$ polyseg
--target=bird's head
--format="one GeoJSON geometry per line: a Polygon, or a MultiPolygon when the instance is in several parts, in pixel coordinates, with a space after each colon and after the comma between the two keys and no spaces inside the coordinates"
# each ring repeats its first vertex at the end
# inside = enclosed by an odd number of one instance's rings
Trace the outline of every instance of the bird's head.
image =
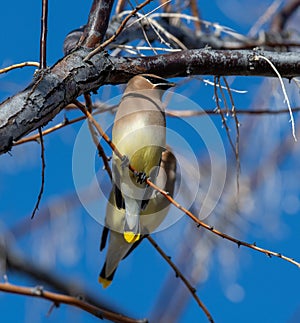
{"type": "Polygon", "coordinates": [[[155,89],[164,91],[170,88],[175,86],[175,83],[169,81],[159,76],[152,74],[141,74],[133,77],[128,83],[127,88],[126,90],[131,91],[148,90],[155,89]]]}

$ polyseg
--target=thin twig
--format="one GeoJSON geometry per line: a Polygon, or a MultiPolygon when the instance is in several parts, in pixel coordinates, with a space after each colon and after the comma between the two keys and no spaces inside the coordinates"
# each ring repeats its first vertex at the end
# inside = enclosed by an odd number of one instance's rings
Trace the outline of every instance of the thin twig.
{"type": "Polygon", "coordinates": [[[199,298],[196,293],[196,290],[186,278],[180,271],[179,269],[170,258],[165,253],[159,246],[151,236],[147,236],[148,241],[152,244],[152,245],[166,261],[171,267],[175,272],[177,278],[178,276],[186,286],[199,306],[204,312],[210,322],[213,323],[214,321],[211,314],[203,303],[199,298]]]}
{"type": "Polygon", "coordinates": [[[257,33],[266,22],[271,19],[271,18],[281,5],[283,1],[284,0],[276,0],[271,3],[271,4],[259,18],[253,25],[249,31],[248,34],[251,38],[252,37],[257,34],[257,33]]]}
{"type": "MultiPolygon", "coordinates": [[[[171,48],[168,42],[161,36],[157,27],[155,27],[152,18],[150,21],[150,16],[148,19],[148,14],[142,14],[138,13],[136,14],[139,18],[133,21],[127,28],[130,28],[132,25],[145,19],[151,28],[158,38],[158,41],[170,48],[171,48]]],[[[161,5],[165,5],[170,2],[168,1],[161,5]]],[[[152,12],[157,9],[156,7],[152,12]]],[[[142,24],[140,25],[144,26],[142,24]]],[[[145,27],[141,27],[143,28],[145,27]]]]}
{"type": "Polygon", "coordinates": [[[26,67],[27,66],[31,66],[40,67],[40,63],[39,62],[27,61],[29,62],[25,62],[16,64],[0,69],[0,74],[6,73],[14,69],[26,67]]]}
{"type": "MultiPolygon", "coordinates": [[[[42,134],[44,136],[67,126],[78,122],[86,119],[85,115],[80,117],[78,117],[71,120],[69,120],[66,118],[65,117],[64,121],[50,128],[43,131],[42,134]]],[[[38,141],[38,140],[40,136],[39,134],[36,134],[31,136],[23,138],[13,143],[14,146],[20,145],[25,143],[34,141],[38,141]]]]}
{"type": "MultiPolygon", "coordinates": [[[[187,47],[175,36],[169,32],[163,27],[155,20],[149,17],[148,19],[151,23],[157,30],[161,32],[165,35],[167,39],[171,40],[178,45],[181,49],[186,50],[187,50],[187,47]]],[[[165,39],[164,42],[165,43],[166,43],[165,39]]],[[[160,38],[162,38],[161,35],[160,38]]]]}
{"type": "Polygon", "coordinates": [[[156,47],[150,46],[152,47],[142,46],[135,46],[119,44],[115,44],[114,47],[124,49],[130,49],[139,51],[143,50],[156,51],[173,52],[177,52],[182,50],[180,49],[168,48],[160,47],[156,47]]]}
{"type": "Polygon", "coordinates": [[[152,47],[149,41],[148,40],[146,33],[144,29],[144,26],[140,23],[142,20],[146,20],[148,24],[156,35],[161,43],[166,45],[167,47],[171,48],[168,42],[161,36],[157,27],[155,27],[155,26],[152,19],[148,18],[148,16],[152,16],[155,11],[162,7],[165,8],[170,4],[171,0],[164,0],[166,1],[162,1],[162,3],[149,12],[145,14],[145,13],[142,14],[138,12],[136,14],[139,18],[135,20],[125,28],[129,28],[133,25],[139,22],[142,29],[144,37],[150,48],[151,47],[152,47]]]}
{"type": "Polygon", "coordinates": [[[208,26],[213,28],[219,33],[221,32],[227,34],[240,41],[241,41],[245,42],[250,40],[245,36],[235,31],[231,28],[226,26],[221,25],[218,23],[214,23],[209,21],[203,20],[193,16],[181,13],[177,13],[174,12],[170,13],[155,13],[151,15],[152,19],[157,17],[164,18],[177,18],[187,20],[187,22],[193,21],[195,22],[199,21],[206,29],[208,26]]]}
{"type": "Polygon", "coordinates": [[[57,305],[61,304],[65,304],[76,307],[91,314],[100,319],[107,319],[114,322],[129,323],[145,323],[148,321],[146,319],[138,320],[133,319],[122,315],[117,313],[111,312],[88,303],[78,298],[67,295],[52,292],[45,290],[42,286],[30,287],[19,286],[5,282],[6,283],[0,283],[0,291],[21,295],[23,295],[45,299],[51,301],[57,305]]]}
{"type": "MultiPolygon", "coordinates": [[[[192,117],[206,115],[206,114],[211,115],[218,115],[219,111],[214,109],[212,110],[174,110],[170,109],[166,111],[166,115],[170,117],[192,117]]],[[[283,109],[273,110],[269,109],[255,110],[247,110],[235,109],[235,113],[238,115],[239,114],[254,116],[267,115],[276,115],[289,113],[289,109],[283,109]]],[[[43,131],[42,134],[44,136],[56,131],[69,125],[85,120],[87,116],[82,116],[69,120],[66,117],[64,121],[50,128],[43,131]]],[[[20,145],[26,143],[34,141],[38,141],[39,137],[39,133],[31,136],[29,136],[21,139],[13,143],[14,146],[20,145]]],[[[93,114],[103,113],[111,110],[115,107],[109,107],[106,109],[104,109],[93,114]]],[[[295,113],[300,112],[300,107],[292,108],[292,112],[295,113]]],[[[76,104],[73,104],[72,108],[78,108],[76,104]]],[[[222,110],[223,114],[226,111],[222,110]]]]}
{"type": "MultiPolygon", "coordinates": [[[[86,116],[82,116],[70,120],[67,118],[64,119],[64,121],[50,128],[43,131],[42,134],[44,136],[56,131],[69,125],[82,121],[86,119],[86,116]]],[[[38,141],[39,137],[39,134],[35,134],[21,139],[13,143],[14,146],[20,145],[25,143],[34,141],[38,141]]],[[[115,107],[115,105],[111,106],[107,106],[103,104],[100,103],[100,105],[97,109],[97,111],[93,114],[98,114],[108,112],[112,112],[112,111],[115,107]],[[101,107],[104,106],[104,108],[101,107]]],[[[70,106],[70,109],[78,109],[78,106],[75,104],[71,104],[65,107],[67,110],[70,106]]],[[[97,106],[97,103],[94,105],[97,106]]]]}
{"type": "MultiPolygon", "coordinates": [[[[152,46],[151,42],[148,37],[144,25],[140,22],[139,24],[143,34],[145,40],[149,47],[152,48],[152,46]]],[[[149,21],[148,22],[149,24],[154,31],[156,33],[155,27],[154,29],[153,27],[149,22],[149,21]]],[[[157,56],[157,53],[155,49],[152,49],[155,56],[156,54],[157,56]]],[[[134,8],[134,7],[130,1],[129,2],[130,6],[131,6],[133,10],[134,8]]],[[[133,24],[128,25],[130,26],[127,25],[127,26],[128,27],[123,29],[125,30],[131,26],[133,24]]],[[[141,16],[146,17],[146,15],[144,14],[141,16]]],[[[138,19],[134,20],[136,21],[140,20],[138,19]]],[[[138,16],[138,13],[137,14],[138,16]]],[[[146,19],[148,20],[147,18],[146,19]]]]}
{"type": "Polygon", "coordinates": [[[160,0],[161,3],[164,4],[163,11],[166,12],[170,12],[172,9],[170,2],[171,1],[164,0],[160,0]]]}
{"type": "Polygon", "coordinates": [[[108,144],[116,155],[120,158],[124,157],[123,156],[112,141],[110,139],[103,130],[99,124],[94,118],[90,112],[84,107],[85,106],[81,104],[77,106],[83,113],[93,124],[101,136],[108,144]]]}
{"type": "MultiPolygon", "coordinates": [[[[99,156],[101,157],[104,165],[104,168],[107,172],[111,180],[112,180],[112,172],[109,163],[108,158],[105,153],[104,150],[97,137],[97,134],[94,128],[94,125],[90,122],[92,121],[88,120],[88,125],[93,141],[97,148],[99,156]]],[[[93,106],[90,94],[84,94],[84,97],[86,101],[86,106],[89,112],[92,113],[92,106],[93,106]]],[[[75,101],[76,105],[80,105],[82,104],[78,101],[75,101]]]]}
{"type": "MultiPolygon", "coordinates": [[[[169,195],[169,193],[163,190],[156,185],[147,178],[146,183],[157,191],[161,193],[171,203],[176,207],[183,212],[193,220],[197,225],[202,227],[218,236],[235,243],[239,246],[244,246],[262,253],[270,257],[273,256],[280,258],[295,265],[300,269],[300,263],[291,258],[285,256],[279,253],[258,247],[254,244],[251,244],[237,239],[227,234],[221,232],[209,225],[200,220],[191,212],[181,205],[169,195]]],[[[93,117],[86,109],[79,106],[80,109],[89,119],[92,122],[99,133],[108,144],[111,148],[117,157],[121,159],[124,157],[107,135],[102,129],[101,127],[93,117]]],[[[129,163],[128,168],[134,173],[138,173],[129,163]]]]}
{"type": "Polygon", "coordinates": [[[162,7],[167,6],[171,1],[172,0],[168,0],[158,6],[154,8],[154,9],[147,13],[139,14],[140,17],[132,22],[132,23],[127,26],[126,29],[131,27],[133,25],[145,19],[147,20],[148,16],[150,16],[155,12],[162,7]]]}
{"type": "Polygon", "coordinates": [[[137,6],[136,7],[134,10],[132,10],[130,14],[126,16],[113,36],[112,36],[100,45],[97,47],[84,58],[84,61],[86,61],[90,59],[95,55],[101,51],[109,44],[115,40],[122,31],[127,23],[131,17],[135,15],[137,12],[148,4],[154,0],[146,0],[141,4],[137,6]]]}
{"type": "Polygon", "coordinates": [[[157,186],[148,179],[146,181],[147,184],[162,194],[171,203],[187,215],[196,223],[198,227],[202,227],[218,236],[230,241],[238,245],[238,247],[243,246],[255,250],[264,254],[270,257],[274,256],[282,259],[295,265],[300,269],[300,263],[289,257],[284,256],[280,253],[275,252],[259,247],[254,243],[252,244],[239,240],[227,234],[221,232],[209,225],[200,220],[193,214],[188,210],[176,201],[166,192],[157,186]]]}
{"type": "Polygon", "coordinates": [[[41,149],[41,157],[42,165],[41,180],[41,184],[40,189],[35,207],[30,218],[33,219],[35,214],[39,207],[39,206],[42,196],[44,190],[45,176],[45,166],[46,168],[45,159],[45,152],[43,136],[42,131],[40,126],[38,129],[40,141],[41,149]]]}
{"type": "MultiPolygon", "coordinates": [[[[193,78],[198,79],[199,79],[199,80],[207,85],[207,84],[213,86],[219,86],[219,84],[217,84],[213,81],[208,80],[210,79],[205,79],[199,76],[197,76],[193,78]]],[[[249,93],[248,92],[247,90],[241,90],[235,89],[230,87],[230,91],[233,92],[241,94],[249,93]]],[[[228,88],[226,86],[222,86],[221,84],[221,86],[224,90],[228,91],[228,88]]]]}
{"type": "Polygon", "coordinates": [[[295,141],[297,141],[295,128],[295,124],[293,115],[289,99],[287,94],[286,89],[281,76],[277,69],[274,65],[269,59],[264,56],[260,55],[255,55],[255,59],[260,60],[258,59],[262,59],[266,61],[271,67],[274,71],[278,77],[283,93],[286,104],[287,104],[290,116],[290,120],[292,128],[292,134],[295,141]]]}
{"type": "MultiPolygon", "coordinates": [[[[227,89],[232,108],[231,109],[232,117],[234,118],[236,129],[236,135],[235,148],[236,168],[236,176],[237,192],[239,195],[239,178],[241,169],[239,152],[240,140],[240,130],[239,132],[240,124],[237,115],[235,106],[232,94],[228,83],[226,77],[222,77],[223,80],[227,89]]],[[[222,87],[220,87],[221,92],[222,91],[222,87]]]]}
{"type": "Polygon", "coordinates": [[[115,11],[117,15],[118,14],[123,11],[126,3],[126,0],[118,0],[117,3],[115,11]]]}
{"type": "MultiPolygon", "coordinates": [[[[148,38],[144,27],[141,23],[142,20],[146,20],[149,25],[152,29],[158,38],[159,41],[163,44],[164,44],[171,49],[171,48],[167,41],[160,35],[159,31],[159,27],[155,26],[155,22],[148,16],[150,16],[155,12],[162,7],[166,7],[170,4],[171,0],[166,0],[149,12],[145,14],[146,13],[140,14],[142,13],[137,12],[137,16],[139,16],[139,17],[126,27],[126,29],[137,23],[140,23],[144,37],[148,45],[148,46],[152,48],[152,46],[148,38]]],[[[170,39],[174,36],[170,34],[170,39]]]]}
{"type": "Polygon", "coordinates": [[[191,11],[193,16],[199,18],[199,20],[197,20],[195,22],[195,27],[197,33],[198,31],[198,34],[201,30],[201,25],[200,20],[199,22],[200,18],[200,15],[198,6],[198,2],[195,0],[191,0],[190,3],[191,11]]]}
{"type": "Polygon", "coordinates": [[[284,29],[288,21],[295,12],[300,5],[300,0],[289,0],[291,1],[286,1],[286,3],[277,14],[273,19],[270,29],[273,32],[281,33],[284,29]]]}
{"type": "Polygon", "coordinates": [[[45,69],[47,66],[46,56],[47,44],[47,38],[48,18],[48,0],[42,0],[42,10],[41,25],[40,44],[40,64],[39,68],[41,69],[45,69]]]}
{"type": "MultiPolygon", "coordinates": [[[[215,109],[211,110],[174,110],[168,109],[170,110],[166,110],[166,115],[167,115],[171,117],[190,117],[206,115],[206,114],[213,115],[218,115],[220,111],[215,109]]],[[[274,115],[285,114],[291,112],[287,109],[283,109],[273,110],[269,109],[253,110],[247,110],[235,109],[235,113],[238,115],[239,114],[256,116],[265,115],[274,115]]],[[[295,107],[297,108],[292,108],[292,113],[300,112],[300,107],[295,107]]],[[[226,112],[222,110],[220,110],[224,113],[226,112]]]]}
{"type": "MultiPolygon", "coordinates": [[[[222,124],[224,127],[226,131],[227,136],[232,149],[235,154],[235,146],[230,135],[230,130],[227,124],[226,118],[223,111],[220,106],[220,101],[218,93],[218,86],[221,90],[220,85],[220,78],[219,76],[215,76],[214,79],[215,84],[214,89],[214,93],[217,107],[217,111],[220,115],[222,120],[222,124]]],[[[222,91],[221,94],[223,93],[222,91]]],[[[226,111],[225,112],[226,114],[226,111]]]]}
{"type": "MultiPolygon", "coordinates": [[[[225,94],[223,90],[224,90],[222,85],[221,84],[221,79],[220,77],[216,77],[218,78],[216,79],[218,83],[217,84],[217,89],[219,89],[221,96],[222,100],[218,100],[218,102],[224,101],[223,102],[223,103],[225,110],[225,115],[228,116],[229,114],[229,109],[227,101],[225,94]]],[[[222,78],[223,80],[223,77],[222,78]]]]}

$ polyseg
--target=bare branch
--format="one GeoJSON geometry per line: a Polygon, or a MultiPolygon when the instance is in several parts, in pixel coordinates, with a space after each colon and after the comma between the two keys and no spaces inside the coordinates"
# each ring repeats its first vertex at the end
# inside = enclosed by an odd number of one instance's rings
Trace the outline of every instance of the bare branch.
{"type": "Polygon", "coordinates": [[[285,54],[272,52],[240,50],[242,51],[210,50],[202,49],[200,50],[189,50],[163,55],[133,58],[112,58],[116,63],[117,69],[124,69],[124,75],[130,73],[136,75],[138,70],[141,73],[152,73],[166,77],[179,77],[195,75],[209,75],[226,76],[230,75],[259,76],[276,76],[274,71],[267,62],[259,61],[255,58],[258,53],[269,59],[276,67],[282,77],[291,78],[296,77],[300,70],[299,54],[290,52],[285,54]]]}
{"type": "Polygon", "coordinates": [[[114,1],[115,0],[94,0],[90,11],[87,25],[85,27],[84,32],[78,44],[86,48],[94,48],[103,41],[109,22],[110,15],[114,1]]]}
{"type": "Polygon", "coordinates": [[[40,64],[39,68],[41,69],[45,69],[47,66],[46,54],[47,46],[47,39],[48,19],[48,0],[42,0],[42,10],[41,25],[40,44],[40,64]]]}
{"type": "MultiPolygon", "coordinates": [[[[56,131],[69,125],[82,121],[86,119],[86,116],[82,116],[69,120],[66,116],[63,121],[64,122],[61,122],[43,131],[42,132],[43,137],[44,136],[56,131]]],[[[99,102],[98,103],[96,102],[93,106],[94,115],[107,112],[113,112],[116,107],[115,105],[111,106],[108,106],[103,103],[99,102]],[[97,111],[94,110],[97,109],[97,111]]],[[[38,141],[39,137],[39,133],[34,135],[30,136],[20,139],[12,145],[15,146],[30,142],[37,141],[38,141]]],[[[74,104],[70,104],[64,108],[67,110],[72,109],[78,109],[78,105],[74,104]]]]}
{"type": "MultiPolygon", "coordinates": [[[[118,84],[126,82],[135,75],[143,73],[153,73],[168,78],[195,75],[220,75],[277,76],[266,60],[257,60],[257,51],[228,51],[203,49],[199,50],[190,50],[155,56],[131,58],[121,57],[111,57],[105,52],[99,53],[86,62],[82,60],[89,52],[81,48],[59,61],[47,72],[37,74],[33,82],[23,91],[8,99],[0,105],[0,153],[10,150],[13,143],[25,135],[50,121],[68,104],[74,101],[79,95],[92,91],[105,84],[118,84]]],[[[292,78],[300,75],[300,67],[299,54],[291,52],[287,53],[259,52],[273,64],[282,77],[292,78]]]]}
{"type": "Polygon", "coordinates": [[[266,10],[253,25],[249,31],[248,34],[250,37],[253,37],[261,28],[267,21],[271,19],[271,18],[281,5],[282,4],[282,0],[276,0],[271,3],[271,4],[266,10]]]}
{"type": "Polygon", "coordinates": [[[89,60],[96,54],[103,50],[106,46],[114,41],[122,31],[127,23],[131,17],[135,15],[137,12],[148,4],[154,0],[145,0],[142,4],[138,5],[135,9],[131,11],[131,13],[127,15],[125,19],[123,20],[118,29],[114,34],[113,36],[112,36],[107,40],[96,48],[90,53],[87,56],[84,60],[89,60]]]}
{"type": "MultiPolygon", "coordinates": [[[[42,136],[49,134],[74,123],[76,123],[80,121],[84,120],[87,118],[84,116],[76,118],[69,120],[65,118],[64,121],[50,128],[45,130],[42,132],[42,136]]],[[[15,146],[20,145],[25,143],[34,141],[38,141],[38,140],[40,136],[39,134],[34,134],[36,135],[31,135],[33,136],[23,138],[13,144],[15,146]]]]}
{"type": "MultiPolygon", "coordinates": [[[[165,114],[170,117],[192,117],[206,115],[206,114],[213,115],[219,115],[218,111],[214,109],[210,110],[206,109],[207,110],[174,110],[168,109],[165,114]]],[[[254,116],[267,115],[272,115],[287,114],[291,112],[287,109],[283,109],[273,110],[269,109],[253,110],[247,110],[235,109],[235,114],[240,115],[238,114],[254,116]]],[[[42,134],[44,136],[56,131],[69,125],[85,120],[87,116],[82,116],[70,120],[65,118],[63,122],[59,123],[58,124],[43,131],[42,134]]],[[[21,139],[12,145],[15,146],[30,142],[36,142],[39,138],[39,134],[34,134],[36,135],[29,136],[21,139]]],[[[111,111],[116,107],[108,107],[108,108],[101,110],[102,113],[109,111],[111,111]]],[[[300,107],[292,108],[292,112],[295,113],[300,112],[300,107]]],[[[73,107],[78,108],[74,103],[73,107]]],[[[97,111],[94,115],[99,113],[100,111],[97,111]]],[[[224,114],[225,112],[223,109],[222,111],[224,114]]]]}
{"type": "Polygon", "coordinates": [[[0,74],[9,72],[10,71],[14,69],[21,68],[28,66],[32,66],[39,67],[40,65],[40,63],[39,62],[35,62],[27,61],[29,62],[25,62],[12,65],[2,69],[0,69],[0,74]]]}
{"type": "MultiPolygon", "coordinates": [[[[213,115],[218,115],[218,111],[214,109],[212,110],[198,110],[200,111],[194,110],[171,110],[169,109],[165,111],[167,115],[173,117],[190,117],[201,116],[206,114],[213,115]]],[[[251,110],[247,110],[235,109],[235,112],[238,116],[238,114],[249,115],[257,116],[262,115],[275,115],[291,113],[289,109],[283,109],[273,110],[269,109],[251,110]]],[[[300,107],[295,107],[297,108],[292,108],[292,113],[300,112],[300,107]]],[[[222,112],[225,113],[224,109],[222,112]]]]}
{"type": "Polygon", "coordinates": [[[118,0],[116,7],[116,14],[118,14],[123,11],[126,3],[126,0],[118,0]]]}
{"type": "Polygon", "coordinates": [[[201,31],[200,14],[197,1],[195,0],[191,0],[190,3],[191,11],[193,16],[198,18],[200,20],[196,20],[195,23],[195,27],[197,32],[200,32],[201,31]]]}
{"type": "Polygon", "coordinates": [[[269,257],[274,256],[282,259],[295,265],[300,269],[300,263],[289,257],[284,256],[280,253],[271,251],[257,246],[256,247],[256,243],[252,244],[239,240],[219,231],[216,229],[200,220],[192,213],[177,202],[166,192],[162,190],[157,186],[149,180],[146,180],[147,184],[152,187],[166,197],[169,201],[171,203],[191,218],[195,223],[217,235],[238,245],[237,247],[244,246],[257,251],[263,253],[269,257]]]}
{"type": "MultiPolygon", "coordinates": [[[[93,141],[96,146],[97,147],[99,156],[101,157],[104,165],[104,169],[106,170],[110,178],[111,181],[112,179],[112,172],[110,167],[108,158],[105,153],[104,150],[97,137],[97,133],[94,128],[93,124],[88,120],[89,131],[90,131],[93,141]]],[[[92,102],[91,98],[89,94],[85,94],[84,96],[86,101],[86,106],[89,112],[91,113],[92,111],[92,102]]],[[[77,106],[81,105],[81,107],[83,107],[80,102],[76,101],[77,106]]]]}
{"type": "MultiPolygon", "coordinates": [[[[225,77],[223,77],[223,80],[226,86],[230,101],[231,105],[231,112],[233,119],[234,117],[236,134],[235,147],[236,169],[236,176],[237,190],[238,195],[239,193],[239,181],[240,173],[241,169],[239,152],[240,142],[240,124],[238,119],[234,102],[230,87],[225,77]]],[[[220,89],[223,93],[222,87],[221,86],[220,89]]]]}
{"type": "Polygon", "coordinates": [[[235,146],[232,138],[231,138],[229,126],[227,124],[226,115],[228,112],[228,108],[226,105],[226,99],[224,99],[224,94],[222,90],[221,93],[222,97],[223,95],[223,99],[225,106],[225,111],[222,110],[220,106],[220,101],[221,101],[218,94],[218,89],[222,89],[220,81],[220,77],[215,77],[214,82],[215,82],[214,89],[214,94],[217,107],[216,110],[218,114],[220,114],[222,122],[222,124],[226,131],[226,134],[228,138],[230,145],[234,153],[235,153],[235,146]]]}
{"type": "Polygon", "coordinates": [[[152,245],[166,261],[176,273],[176,277],[179,277],[186,286],[199,306],[204,312],[210,322],[213,323],[214,321],[210,313],[204,304],[199,298],[196,293],[196,290],[180,271],[178,268],[165,253],[159,246],[151,236],[147,236],[148,241],[152,244],[152,245]]]}
{"type": "Polygon", "coordinates": [[[300,5],[300,0],[291,0],[286,3],[286,4],[278,13],[274,18],[273,20],[270,28],[272,32],[276,32],[279,33],[283,31],[287,22],[291,16],[295,13],[297,9],[300,5]]]}
{"type": "Polygon", "coordinates": [[[41,158],[42,164],[41,179],[41,183],[40,190],[38,196],[37,201],[31,216],[31,219],[33,219],[35,214],[39,207],[40,202],[43,194],[44,189],[45,177],[45,166],[46,168],[45,159],[45,154],[44,156],[45,150],[43,136],[41,128],[38,129],[39,134],[39,138],[41,147],[41,158]]]}
{"type": "Polygon", "coordinates": [[[289,99],[283,82],[282,77],[272,62],[267,58],[261,55],[257,55],[257,59],[262,59],[268,62],[278,77],[284,95],[285,101],[288,107],[290,115],[290,119],[292,130],[292,134],[295,141],[297,141],[296,135],[295,124],[289,99]]]}
{"type": "Polygon", "coordinates": [[[96,294],[96,296],[84,289],[79,285],[77,281],[71,281],[70,279],[60,278],[39,266],[29,261],[18,252],[17,254],[8,249],[2,242],[0,245],[0,257],[9,271],[17,271],[20,275],[25,275],[36,281],[40,284],[42,283],[52,288],[61,294],[47,292],[41,287],[35,287],[31,288],[27,287],[23,290],[30,293],[20,293],[20,286],[12,285],[7,282],[0,284],[0,291],[8,292],[36,297],[41,297],[52,301],[58,305],[62,303],[77,307],[98,317],[99,318],[105,318],[114,322],[131,323],[146,323],[148,320],[136,320],[113,310],[111,305],[107,305],[107,301],[102,297],[96,294]],[[40,288],[40,293],[36,290],[40,288]]]}
{"type": "Polygon", "coordinates": [[[60,294],[52,292],[46,290],[41,286],[31,287],[27,287],[15,285],[6,282],[4,283],[0,283],[0,291],[10,293],[40,298],[48,300],[52,302],[57,306],[61,304],[65,304],[76,307],[93,315],[100,319],[104,318],[111,321],[115,322],[126,323],[146,323],[148,320],[137,320],[126,317],[116,313],[109,312],[105,310],[100,308],[74,297],[68,295],[60,294]]]}

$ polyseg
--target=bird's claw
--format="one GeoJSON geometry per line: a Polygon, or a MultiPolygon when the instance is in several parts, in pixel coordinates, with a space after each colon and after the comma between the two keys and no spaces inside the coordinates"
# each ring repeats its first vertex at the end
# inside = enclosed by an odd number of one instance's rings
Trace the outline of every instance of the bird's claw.
{"type": "Polygon", "coordinates": [[[147,177],[146,173],[142,172],[136,172],[135,175],[137,178],[137,183],[142,184],[145,182],[146,182],[147,178],[147,177]]]}
{"type": "Polygon", "coordinates": [[[129,158],[125,155],[123,155],[121,159],[121,165],[122,169],[123,169],[129,166],[129,158]]]}

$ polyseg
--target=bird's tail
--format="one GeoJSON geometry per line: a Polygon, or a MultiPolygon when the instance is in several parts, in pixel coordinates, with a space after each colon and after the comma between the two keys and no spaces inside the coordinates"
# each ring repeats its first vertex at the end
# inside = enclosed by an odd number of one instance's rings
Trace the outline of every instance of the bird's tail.
{"type": "Polygon", "coordinates": [[[114,231],[110,231],[109,243],[105,262],[99,276],[98,280],[102,285],[105,288],[109,286],[113,278],[117,268],[120,262],[129,252],[133,245],[129,243],[124,240],[123,234],[114,231]]]}
{"type": "Polygon", "coordinates": [[[98,282],[101,284],[103,288],[107,288],[111,283],[113,279],[114,275],[116,271],[116,269],[108,276],[107,277],[105,273],[106,271],[106,262],[105,262],[100,273],[98,278],[98,282]]]}

